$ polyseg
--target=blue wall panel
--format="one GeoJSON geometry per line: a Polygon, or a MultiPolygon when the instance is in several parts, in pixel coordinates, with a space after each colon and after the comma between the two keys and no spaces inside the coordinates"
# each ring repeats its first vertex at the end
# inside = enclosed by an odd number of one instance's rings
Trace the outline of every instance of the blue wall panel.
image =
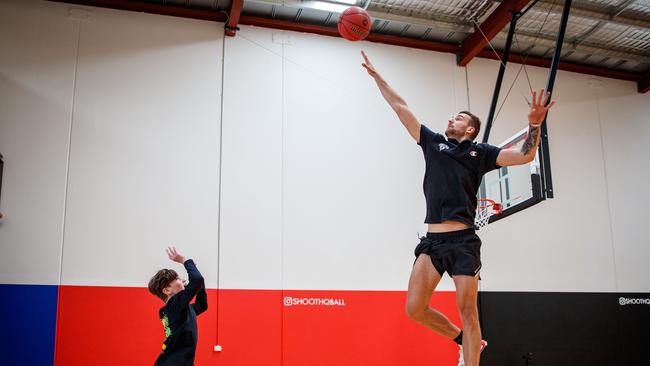
{"type": "Polygon", "coordinates": [[[34,285],[8,285],[0,284],[0,313],[2,317],[0,335],[0,364],[8,366],[26,365],[42,366],[53,365],[57,304],[58,286],[34,285]]]}

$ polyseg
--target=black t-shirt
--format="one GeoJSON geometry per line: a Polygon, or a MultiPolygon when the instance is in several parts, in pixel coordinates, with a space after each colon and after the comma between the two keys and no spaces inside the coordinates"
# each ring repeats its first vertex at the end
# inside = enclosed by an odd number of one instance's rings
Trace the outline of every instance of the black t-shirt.
{"type": "Polygon", "coordinates": [[[477,194],[483,174],[500,167],[496,163],[497,157],[501,149],[492,145],[465,140],[459,143],[453,139],[448,140],[442,135],[432,131],[424,125],[421,125],[419,144],[423,150],[426,166],[424,181],[423,185],[427,211],[425,223],[440,223],[444,221],[458,221],[474,227],[474,220],[477,201],[477,194]]]}
{"type": "Polygon", "coordinates": [[[207,310],[207,296],[204,285],[204,280],[193,261],[190,259],[183,262],[188,274],[188,283],[184,290],[171,297],[159,311],[159,315],[164,328],[166,338],[163,344],[163,349],[156,361],[154,366],[193,366],[198,338],[198,333],[196,316],[207,310]],[[189,303],[196,295],[196,300],[194,304],[189,303]]]}

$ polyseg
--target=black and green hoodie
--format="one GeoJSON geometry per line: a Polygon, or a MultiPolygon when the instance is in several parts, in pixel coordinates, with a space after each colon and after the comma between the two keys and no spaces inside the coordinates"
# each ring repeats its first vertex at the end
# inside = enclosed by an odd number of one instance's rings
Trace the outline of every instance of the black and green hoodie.
{"type": "Polygon", "coordinates": [[[188,283],[184,290],[171,297],[159,311],[159,316],[163,325],[166,337],[162,346],[162,351],[154,365],[159,366],[193,366],[198,339],[198,332],[196,316],[207,310],[207,295],[205,289],[204,280],[193,261],[190,259],[183,262],[188,274],[188,283]],[[195,304],[189,303],[196,296],[195,304]]]}

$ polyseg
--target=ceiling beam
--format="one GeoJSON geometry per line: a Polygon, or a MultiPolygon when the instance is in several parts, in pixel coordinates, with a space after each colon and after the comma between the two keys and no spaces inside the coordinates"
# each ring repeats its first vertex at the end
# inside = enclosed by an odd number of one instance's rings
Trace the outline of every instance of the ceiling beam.
{"type": "Polygon", "coordinates": [[[225,22],[227,16],[222,12],[218,12],[211,10],[196,9],[177,6],[146,2],[122,0],[50,0],[48,1],[74,4],[91,6],[131,11],[188,18],[221,22],[225,22]]]}
{"type": "Polygon", "coordinates": [[[438,30],[449,31],[471,34],[474,30],[472,25],[465,22],[459,21],[455,22],[441,17],[425,18],[416,17],[408,15],[403,15],[396,13],[389,13],[382,10],[384,9],[372,5],[372,2],[370,6],[367,10],[368,14],[374,19],[392,21],[421,26],[428,27],[438,30]]]}
{"type": "Polygon", "coordinates": [[[496,8],[480,26],[480,30],[476,31],[465,39],[461,45],[458,60],[458,66],[466,66],[477,54],[483,50],[490,40],[494,38],[510,21],[511,17],[511,11],[521,11],[531,0],[505,0],[496,8]]]}
{"type": "MultiPolygon", "coordinates": [[[[558,69],[573,72],[610,78],[622,80],[635,81],[639,81],[641,77],[640,74],[629,72],[616,70],[612,70],[609,68],[603,68],[560,61],[558,69]]],[[[527,57],[523,55],[511,53],[508,62],[516,63],[547,68],[551,66],[551,59],[547,59],[530,56],[527,57]]],[[[498,60],[497,56],[493,52],[486,50],[482,50],[476,57],[498,60]]]]}
{"type": "MultiPolygon", "coordinates": [[[[571,50],[576,52],[620,59],[629,61],[633,61],[646,63],[650,63],[650,56],[641,52],[627,52],[620,50],[603,48],[586,41],[578,45],[566,39],[564,40],[562,50],[567,51],[571,50]]],[[[524,31],[516,31],[515,42],[518,41],[525,45],[533,45],[541,47],[555,48],[557,42],[556,38],[540,34],[536,34],[524,31]]],[[[503,39],[508,35],[506,34],[500,34],[494,38],[503,39]]]]}
{"type": "MultiPolygon", "coordinates": [[[[624,26],[629,26],[641,29],[645,29],[650,28],[650,21],[646,19],[638,19],[625,16],[620,14],[626,9],[620,6],[616,8],[617,12],[604,13],[588,7],[581,3],[573,3],[571,9],[571,17],[576,17],[593,20],[593,21],[604,20],[609,23],[624,26]]],[[[531,11],[545,13],[549,12],[553,14],[561,14],[563,5],[557,1],[553,2],[552,0],[541,0],[531,8],[531,11]]]]}
{"type": "Polygon", "coordinates": [[[298,23],[291,21],[253,16],[243,15],[240,19],[240,24],[256,26],[268,28],[317,34],[327,36],[340,37],[340,36],[336,27],[301,23],[298,23]]]}
{"type": "Polygon", "coordinates": [[[225,28],[225,32],[226,36],[234,37],[237,31],[243,5],[243,0],[232,0],[229,6],[227,11],[228,15],[228,19],[225,28]]]}

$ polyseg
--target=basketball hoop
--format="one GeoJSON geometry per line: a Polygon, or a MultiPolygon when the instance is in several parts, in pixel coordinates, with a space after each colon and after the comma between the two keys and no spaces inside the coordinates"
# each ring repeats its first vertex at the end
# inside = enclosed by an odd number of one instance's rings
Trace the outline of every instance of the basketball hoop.
{"type": "Polygon", "coordinates": [[[502,205],[490,199],[486,198],[478,198],[477,201],[477,206],[475,220],[475,225],[477,228],[481,228],[487,225],[491,216],[495,214],[500,214],[502,211],[502,205]]]}

